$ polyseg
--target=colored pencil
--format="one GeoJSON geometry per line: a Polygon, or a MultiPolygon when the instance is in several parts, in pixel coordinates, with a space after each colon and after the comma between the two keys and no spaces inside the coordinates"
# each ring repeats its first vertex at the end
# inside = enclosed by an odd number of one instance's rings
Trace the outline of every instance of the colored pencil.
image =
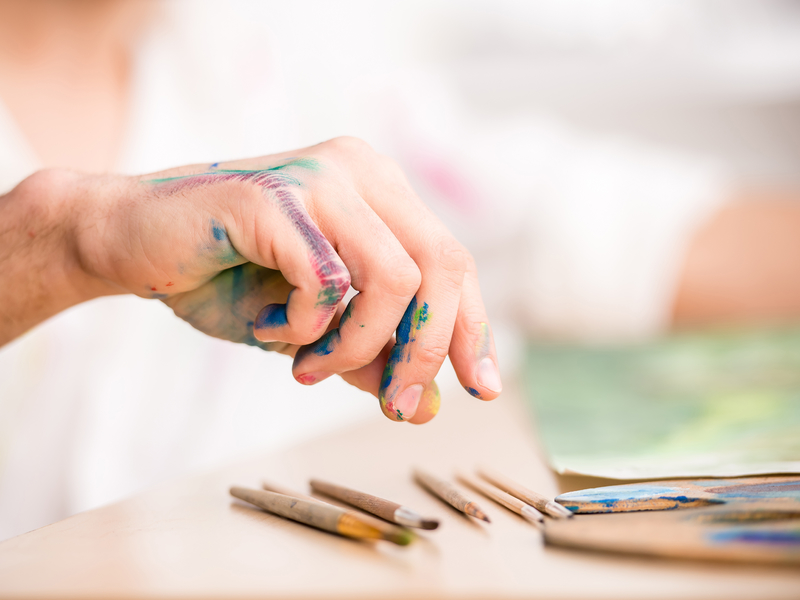
{"type": "MultiPolygon", "coordinates": [[[[371,516],[353,511],[348,511],[355,518],[379,530],[384,540],[403,546],[410,544],[415,538],[415,534],[411,531],[402,527],[397,527],[371,516]]],[[[265,490],[298,498],[311,502],[315,502],[320,504],[334,506],[316,498],[295,491],[273,483],[263,481],[262,486],[265,490]]]]}
{"type": "Polygon", "coordinates": [[[544,521],[544,517],[540,511],[517,498],[492,485],[475,478],[462,473],[458,473],[457,477],[459,481],[482,494],[511,511],[521,516],[530,522],[536,525],[540,525],[544,521]]]}
{"type": "Polygon", "coordinates": [[[573,513],[568,509],[554,501],[521,485],[516,482],[492,469],[484,468],[478,468],[478,474],[484,479],[507,493],[512,495],[554,518],[567,518],[572,517],[573,513]]]}
{"type": "Polygon", "coordinates": [[[351,512],[334,506],[316,502],[310,502],[302,499],[262,490],[257,490],[233,486],[230,490],[231,495],[274,514],[289,519],[329,532],[356,539],[382,539],[381,532],[376,528],[354,517],[351,512]]]}
{"type": "Polygon", "coordinates": [[[429,473],[416,469],[414,473],[415,480],[423,487],[436,496],[459,511],[466,514],[485,521],[490,522],[487,516],[477,504],[463,494],[454,486],[449,482],[434,476],[429,473]]]}
{"type": "Polygon", "coordinates": [[[312,491],[326,495],[354,506],[388,521],[407,527],[421,528],[428,530],[436,529],[440,524],[437,520],[425,518],[417,512],[410,508],[388,500],[369,494],[327,482],[316,479],[311,479],[310,484],[312,491]]]}

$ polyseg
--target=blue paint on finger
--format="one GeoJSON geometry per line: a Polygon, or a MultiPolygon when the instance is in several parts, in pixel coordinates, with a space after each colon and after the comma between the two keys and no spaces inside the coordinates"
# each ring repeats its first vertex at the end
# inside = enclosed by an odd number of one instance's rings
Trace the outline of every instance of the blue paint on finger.
{"type": "Polygon", "coordinates": [[[421,330],[430,318],[429,305],[425,302],[420,308],[415,296],[408,306],[397,328],[396,342],[391,350],[390,355],[383,373],[379,391],[379,398],[388,412],[395,414],[398,420],[403,420],[402,415],[397,412],[394,406],[394,399],[400,390],[402,383],[395,374],[395,370],[398,365],[411,362],[411,344],[417,340],[417,332],[421,330]]]}
{"type": "Polygon", "coordinates": [[[464,389],[470,394],[475,397],[479,399],[482,399],[480,392],[479,392],[475,389],[468,386],[464,386],[464,389]]]}
{"type": "Polygon", "coordinates": [[[312,344],[310,346],[311,351],[318,356],[325,356],[331,354],[340,341],[339,329],[333,329],[326,334],[321,338],[312,344]]]}
{"type": "Polygon", "coordinates": [[[258,315],[255,321],[255,329],[272,329],[284,326],[288,324],[286,309],[286,304],[273,304],[265,307],[258,315]]]}

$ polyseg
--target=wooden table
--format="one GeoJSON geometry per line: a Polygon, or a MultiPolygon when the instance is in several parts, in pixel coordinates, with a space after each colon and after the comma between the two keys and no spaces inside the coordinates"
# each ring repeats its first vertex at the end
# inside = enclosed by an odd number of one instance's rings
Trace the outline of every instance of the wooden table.
{"type": "Polygon", "coordinates": [[[396,599],[403,598],[757,598],[800,598],[800,573],[793,569],[647,559],[544,547],[539,530],[486,500],[479,500],[493,521],[491,525],[474,522],[448,508],[414,485],[408,473],[414,464],[445,474],[455,467],[468,468],[479,463],[496,466],[554,496],[558,482],[544,464],[517,396],[511,391],[492,404],[475,401],[459,390],[446,393],[443,411],[432,423],[421,427],[392,423],[377,414],[375,420],[277,454],[254,459],[205,475],[187,479],[110,506],[83,513],[0,544],[0,596],[39,598],[139,598],[143,597],[396,599]],[[230,498],[227,489],[232,483],[257,487],[263,477],[301,489],[309,476],[317,476],[384,495],[442,519],[442,526],[406,549],[386,543],[362,543],[340,538],[254,510],[230,498]]]}

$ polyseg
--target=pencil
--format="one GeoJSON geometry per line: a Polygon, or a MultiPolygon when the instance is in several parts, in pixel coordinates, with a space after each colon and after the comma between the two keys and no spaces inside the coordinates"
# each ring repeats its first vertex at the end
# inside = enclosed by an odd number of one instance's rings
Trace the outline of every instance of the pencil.
{"type": "Polygon", "coordinates": [[[559,518],[568,518],[574,516],[570,510],[545,496],[537,493],[519,484],[507,477],[491,469],[483,468],[479,468],[478,473],[481,477],[506,492],[524,501],[552,517],[559,518]]]}
{"type": "MultiPolygon", "coordinates": [[[[395,526],[370,516],[353,511],[348,511],[353,517],[377,529],[381,532],[382,539],[403,546],[410,544],[415,538],[414,533],[407,529],[395,526]]],[[[273,483],[262,482],[262,486],[265,490],[284,495],[300,498],[300,499],[328,506],[332,505],[316,498],[306,495],[273,483]]]]}
{"type": "Polygon", "coordinates": [[[450,483],[421,470],[417,469],[414,472],[415,480],[422,486],[445,502],[461,512],[485,521],[490,522],[486,514],[480,509],[478,505],[465,496],[454,486],[450,483]]]}
{"type": "Polygon", "coordinates": [[[545,521],[542,513],[532,506],[494,486],[464,474],[458,474],[457,477],[462,483],[481,493],[502,506],[515,513],[518,514],[530,522],[538,526],[545,521]]]}
{"type": "Polygon", "coordinates": [[[356,539],[382,539],[381,532],[376,528],[352,516],[349,511],[330,505],[314,502],[263,490],[256,490],[233,486],[230,490],[231,495],[282,517],[306,524],[316,528],[356,539]]]}
{"type": "Polygon", "coordinates": [[[312,491],[325,494],[331,497],[347,503],[388,521],[404,526],[432,530],[440,526],[437,520],[425,518],[411,508],[399,504],[382,498],[334,484],[315,479],[311,479],[310,484],[312,491]]]}

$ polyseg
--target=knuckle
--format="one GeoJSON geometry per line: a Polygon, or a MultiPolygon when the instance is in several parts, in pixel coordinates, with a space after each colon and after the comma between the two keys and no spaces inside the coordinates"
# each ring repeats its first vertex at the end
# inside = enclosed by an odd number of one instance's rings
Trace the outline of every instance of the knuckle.
{"type": "Polygon", "coordinates": [[[347,154],[356,154],[360,155],[374,152],[371,146],[366,142],[359,138],[351,136],[340,136],[324,142],[324,146],[338,153],[339,152],[347,154]]]}
{"type": "Polygon", "coordinates": [[[402,259],[395,261],[391,269],[386,271],[388,275],[385,282],[384,287],[387,292],[395,296],[403,298],[410,298],[419,290],[422,280],[422,275],[420,269],[410,257],[406,256],[402,259]]]}
{"type": "Polygon", "coordinates": [[[412,354],[412,362],[414,362],[425,371],[433,370],[437,370],[444,361],[448,353],[448,348],[446,344],[442,345],[429,342],[424,345],[417,345],[412,354]]]}
{"type": "Polygon", "coordinates": [[[370,364],[374,360],[377,355],[377,352],[370,352],[368,348],[362,347],[364,346],[358,343],[358,347],[350,346],[341,348],[343,349],[342,356],[346,357],[343,362],[342,369],[344,371],[352,371],[370,364]]]}
{"type": "Polygon", "coordinates": [[[287,341],[296,345],[305,346],[317,341],[321,336],[318,331],[313,331],[310,329],[306,329],[302,330],[298,330],[292,331],[290,335],[285,337],[290,338],[287,341]]]}
{"type": "Polygon", "coordinates": [[[381,167],[385,176],[392,180],[400,182],[404,187],[408,188],[407,180],[404,172],[397,162],[391,158],[385,155],[379,155],[377,158],[378,163],[381,167]]]}
{"type": "Polygon", "coordinates": [[[439,235],[432,245],[431,253],[433,258],[442,269],[455,276],[462,277],[471,258],[465,248],[454,239],[448,235],[439,235]]]}
{"type": "Polygon", "coordinates": [[[331,271],[320,279],[320,290],[318,293],[318,301],[327,306],[337,306],[346,295],[351,285],[351,275],[344,265],[339,264],[329,270],[331,271]]]}

